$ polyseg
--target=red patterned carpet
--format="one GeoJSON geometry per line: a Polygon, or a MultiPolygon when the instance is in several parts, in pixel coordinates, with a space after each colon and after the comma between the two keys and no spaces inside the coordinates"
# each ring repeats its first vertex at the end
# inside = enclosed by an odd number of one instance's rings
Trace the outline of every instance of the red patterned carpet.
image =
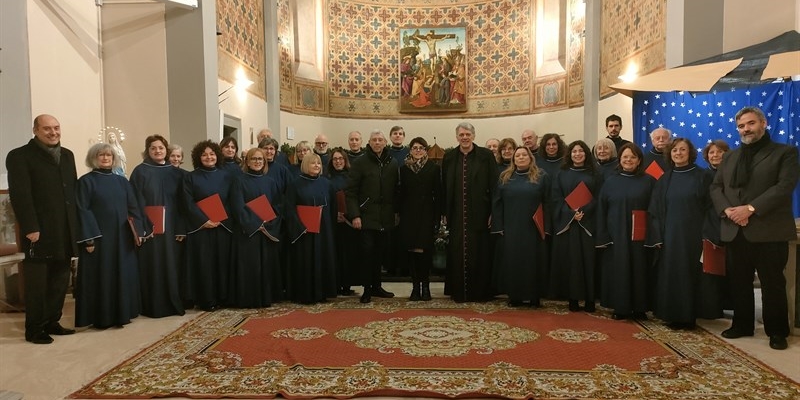
{"type": "Polygon", "coordinates": [[[705,331],[671,331],[656,321],[636,322],[610,320],[607,313],[568,313],[563,303],[549,302],[541,309],[509,308],[501,301],[484,304],[457,304],[447,300],[411,303],[401,299],[381,300],[363,306],[354,297],[314,306],[283,304],[262,310],[224,310],[204,314],[70,396],[74,398],[146,398],[172,396],[199,398],[297,398],[378,396],[543,398],[661,399],[800,399],[800,386],[741,353],[705,331]]]}

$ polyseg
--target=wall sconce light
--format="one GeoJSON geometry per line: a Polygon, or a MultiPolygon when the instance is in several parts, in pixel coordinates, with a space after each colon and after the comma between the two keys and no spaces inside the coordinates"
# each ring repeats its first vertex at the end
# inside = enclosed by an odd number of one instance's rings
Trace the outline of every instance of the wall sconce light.
{"type": "Polygon", "coordinates": [[[626,83],[630,83],[638,78],[638,67],[634,62],[628,65],[625,73],[617,77],[623,82],[626,83]]]}

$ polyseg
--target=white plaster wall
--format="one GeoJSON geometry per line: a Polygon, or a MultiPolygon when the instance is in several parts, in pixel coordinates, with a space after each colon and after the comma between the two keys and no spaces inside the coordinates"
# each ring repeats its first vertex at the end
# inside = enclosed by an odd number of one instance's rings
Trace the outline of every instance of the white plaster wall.
{"type": "Polygon", "coordinates": [[[732,51],[771,39],[790,30],[797,30],[800,25],[800,0],[771,0],[757,5],[750,0],[725,0],[724,23],[723,52],[732,51]]]}
{"type": "MultiPolygon", "coordinates": [[[[219,109],[224,113],[241,119],[242,127],[242,134],[237,139],[241,148],[246,149],[257,146],[256,140],[256,136],[260,130],[267,127],[267,109],[266,102],[262,99],[250,93],[243,89],[233,88],[221,96],[220,100],[226,99],[219,104],[219,109]],[[253,134],[249,135],[252,129],[253,134]]],[[[232,86],[234,84],[223,80],[218,80],[218,93],[221,93],[232,86]]],[[[182,145],[186,147],[191,144],[182,145]]]]}
{"type": "Polygon", "coordinates": [[[79,175],[89,170],[82,163],[92,139],[96,137],[103,124],[101,99],[100,62],[98,39],[98,11],[93,1],[73,0],[28,0],[27,17],[30,65],[31,107],[33,116],[45,113],[54,115],[62,125],[62,144],[75,153],[79,175]]]}

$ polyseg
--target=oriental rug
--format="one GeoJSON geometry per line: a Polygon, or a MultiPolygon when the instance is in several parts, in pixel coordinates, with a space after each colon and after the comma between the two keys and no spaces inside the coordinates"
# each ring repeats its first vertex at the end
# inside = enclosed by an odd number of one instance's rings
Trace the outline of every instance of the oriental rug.
{"type": "Polygon", "coordinates": [[[500,300],[488,303],[456,303],[441,298],[430,302],[409,302],[403,299],[379,299],[370,304],[360,304],[354,297],[311,306],[284,304],[257,310],[226,309],[202,315],[72,394],[70,398],[147,398],[177,396],[196,398],[345,398],[375,396],[450,398],[575,399],[800,399],[800,385],[769,369],[706,331],[671,331],[658,321],[614,321],[605,310],[594,313],[570,313],[563,302],[545,302],[543,309],[510,308],[500,300]]]}

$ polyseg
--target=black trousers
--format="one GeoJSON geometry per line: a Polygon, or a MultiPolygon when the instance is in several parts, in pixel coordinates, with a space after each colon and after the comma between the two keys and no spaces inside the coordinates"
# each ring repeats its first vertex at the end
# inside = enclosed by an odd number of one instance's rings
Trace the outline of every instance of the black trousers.
{"type": "Polygon", "coordinates": [[[361,268],[361,281],[365,287],[371,286],[378,287],[381,285],[381,266],[383,258],[382,255],[386,254],[389,248],[389,235],[388,231],[382,230],[362,229],[360,235],[362,253],[361,268]]]}
{"type": "Polygon", "coordinates": [[[24,260],[23,267],[26,317],[25,326],[27,339],[45,330],[47,326],[58,322],[61,318],[70,276],[70,260],[49,260],[45,261],[33,260],[24,260]]]}
{"type": "Polygon", "coordinates": [[[761,285],[763,318],[766,335],[787,337],[789,333],[788,312],[786,289],[786,281],[783,273],[788,257],[788,242],[748,242],[740,230],[735,239],[726,246],[727,270],[734,313],[732,327],[741,332],[753,332],[755,315],[753,284],[753,273],[757,272],[761,285]]]}

